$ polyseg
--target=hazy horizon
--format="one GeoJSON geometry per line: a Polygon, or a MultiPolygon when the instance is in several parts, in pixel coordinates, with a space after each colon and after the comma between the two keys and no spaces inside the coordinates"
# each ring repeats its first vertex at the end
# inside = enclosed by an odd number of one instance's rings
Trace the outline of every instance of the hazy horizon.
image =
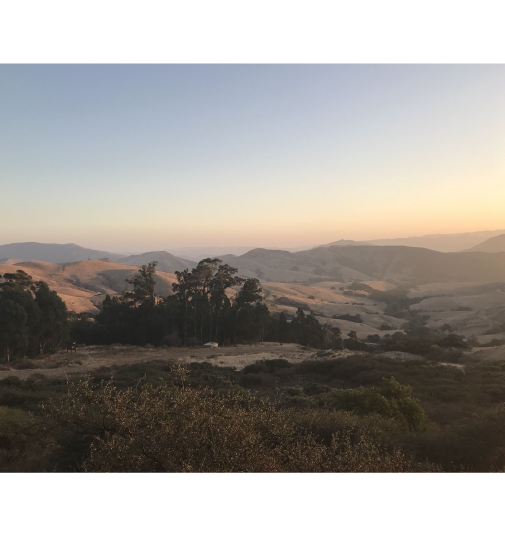
{"type": "MultiPolygon", "coordinates": [[[[33,240],[27,240],[22,242],[6,243],[0,243],[0,246],[18,243],[41,243],[51,245],[67,245],[71,244],[90,249],[101,250],[115,254],[121,254],[127,256],[140,254],[148,252],[167,251],[184,258],[186,252],[189,259],[196,258],[201,259],[198,255],[199,251],[207,251],[206,255],[226,254],[231,253],[239,255],[249,251],[253,249],[260,248],[272,250],[281,250],[300,251],[326,245],[321,242],[302,246],[285,246],[281,245],[271,246],[266,246],[262,244],[250,245],[237,244],[223,245],[210,244],[206,246],[204,245],[184,246],[163,246],[155,247],[150,249],[146,248],[135,250],[122,250],[102,248],[97,247],[93,244],[87,244],[72,242],[58,242],[54,241],[40,242],[33,240]]],[[[448,238],[467,237],[467,239],[471,237],[476,244],[498,234],[505,234],[505,229],[470,231],[459,233],[440,233],[420,235],[371,238],[360,241],[371,243],[393,241],[407,241],[413,239],[448,238]]],[[[346,238],[337,238],[327,243],[349,240],[353,240],[346,238]]],[[[459,251],[457,247],[451,250],[459,251]]]]}
{"type": "Polygon", "coordinates": [[[0,230],[0,243],[32,241],[77,244],[102,250],[127,252],[192,247],[230,247],[249,243],[256,247],[308,247],[341,239],[361,240],[469,232],[476,229],[505,229],[502,201],[505,193],[505,66],[499,65],[1,65],[0,70],[0,172],[3,195],[11,201],[2,209],[7,226],[0,230]]]}

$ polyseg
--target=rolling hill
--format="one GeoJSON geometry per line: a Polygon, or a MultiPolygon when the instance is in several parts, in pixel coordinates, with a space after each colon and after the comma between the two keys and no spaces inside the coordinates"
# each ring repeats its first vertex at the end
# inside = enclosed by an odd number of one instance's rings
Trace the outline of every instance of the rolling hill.
{"type": "Polygon", "coordinates": [[[239,269],[239,275],[246,277],[256,277],[262,281],[271,281],[291,283],[312,283],[328,280],[344,282],[354,280],[381,280],[390,281],[396,284],[411,284],[445,282],[482,282],[505,281],[505,253],[492,254],[477,252],[443,253],[427,249],[402,246],[331,246],[293,253],[281,250],[256,249],[240,256],[223,256],[222,260],[239,269]]]}
{"type": "Polygon", "coordinates": [[[486,252],[490,253],[505,252],[505,234],[502,234],[491,238],[467,250],[471,252],[486,252]]]}
{"type": "Polygon", "coordinates": [[[50,244],[33,242],[0,245],[0,264],[15,264],[25,261],[36,261],[50,263],[70,263],[88,260],[99,260],[117,262],[129,265],[142,265],[154,260],[158,260],[158,270],[172,272],[196,266],[196,262],[179,258],[166,251],[149,252],[130,256],[85,248],[74,244],[50,244]]]}
{"type": "Polygon", "coordinates": [[[349,240],[345,239],[340,239],[340,240],[329,243],[322,246],[317,246],[316,248],[312,248],[310,249],[315,249],[318,247],[322,247],[339,246],[343,247],[344,246],[368,245],[372,245],[368,242],[360,241],[349,240]]]}
{"type": "MultiPolygon", "coordinates": [[[[35,280],[45,281],[51,289],[56,291],[65,302],[69,310],[77,312],[98,312],[97,305],[104,299],[106,294],[116,294],[130,288],[126,281],[136,273],[139,267],[99,260],[90,260],[71,263],[49,263],[37,261],[23,262],[14,265],[0,264],[0,274],[13,272],[19,269],[25,271],[35,280]]],[[[170,294],[172,290],[171,284],[176,281],[174,274],[158,271],[155,276],[157,284],[156,291],[163,296],[170,294]]]]}
{"type": "Polygon", "coordinates": [[[122,255],[85,248],[72,243],[68,244],[52,244],[33,242],[19,243],[6,244],[0,246],[0,259],[6,259],[14,257],[23,261],[37,261],[55,263],[77,262],[82,260],[107,258],[113,260],[118,260],[122,255]]]}
{"type": "Polygon", "coordinates": [[[442,252],[456,252],[465,250],[474,246],[492,237],[496,236],[505,232],[505,230],[495,230],[493,231],[483,231],[463,233],[447,234],[434,234],[391,239],[381,239],[367,240],[366,242],[371,245],[386,246],[399,246],[420,247],[442,252]]]}
{"type": "Polygon", "coordinates": [[[0,259],[0,266],[1,264],[6,265],[13,265],[18,263],[23,262],[23,260],[15,257],[11,257],[11,258],[0,259]]]}
{"type": "Polygon", "coordinates": [[[427,249],[402,246],[357,246],[344,248],[332,248],[338,260],[342,265],[350,267],[365,273],[373,279],[393,280],[399,283],[462,282],[492,282],[505,281],[505,254],[493,254],[474,252],[464,253],[443,253],[427,249]]]}
{"type": "Polygon", "coordinates": [[[190,269],[198,264],[194,261],[188,260],[177,257],[166,251],[158,251],[156,252],[151,252],[120,258],[118,262],[129,265],[144,265],[154,261],[158,261],[157,270],[165,272],[173,272],[183,270],[187,268],[190,269]]]}

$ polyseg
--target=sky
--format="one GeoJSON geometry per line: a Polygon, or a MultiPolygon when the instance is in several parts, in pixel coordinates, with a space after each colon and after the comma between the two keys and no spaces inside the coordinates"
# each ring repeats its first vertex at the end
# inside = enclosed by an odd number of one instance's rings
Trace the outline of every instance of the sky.
{"type": "Polygon", "coordinates": [[[0,185],[1,207],[0,244],[27,241],[69,243],[111,251],[141,251],[197,246],[297,247],[347,239],[360,240],[505,228],[505,65],[0,65],[0,185]]]}

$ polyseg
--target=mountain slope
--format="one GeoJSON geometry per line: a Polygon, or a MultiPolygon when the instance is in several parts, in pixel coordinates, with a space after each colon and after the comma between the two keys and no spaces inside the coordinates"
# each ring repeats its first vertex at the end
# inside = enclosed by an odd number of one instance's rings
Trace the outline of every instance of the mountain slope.
{"type": "MultiPolygon", "coordinates": [[[[340,246],[346,246],[367,245],[372,245],[368,242],[362,241],[358,241],[343,239],[336,241],[326,244],[322,246],[315,246],[317,247],[321,247],[340,246]]],[[[313,249],[317,249],[315,248],[310,248],[313,249]]]]}
{"type": "Polygon", "coordinates": [[[120,259],[121,255],[111,253],[104,251],[90,249],[82,247],[72,243],[68,244],[52,244],[33,242],[25,242],[23,243],[13,243],[0,246],[0,259],[6,259],[15,257],[24,261],[36,261],[56,263],[75,262],[83,260],[107,258],[114,260],[120,259]]]}
{"type": "Polygon", "coordinates": [[[378,245],[382,246],[389,245],[416,247],[426,248],[442,252],[456,252],[468,249],[492,237],[496,236],[505,232],[505,230],[497,230],[493,231],[484,231],[464,233],[446,234],[436,234],[390,239],[381,239],[367,240],[366,242],[371,245],[378,245]]]}
{"type": "Polygon", "coordinates": [[[342,248],[332,248],[340,264],[359,270],[375,279],[394,280],[400,283],[457,282],[494,282],[505,281],[505,253],[490,254],[477,252],[443,253],[422,248],[415,248],[403,246],[357,246],[342,248]]]}
{"type": "Polygon", "coordinates": [[[467,250],[471,252],[486,252],[490,253],[505,252],[505,234],[502,234],[491,238],[467,250]]]}
{"type": "MultiPolygon", "coordinates": [[[[51,289],[56,291],[65,302],[69,310],[77,312],[98,312],[97,305],[104,299],[106,294],[117,294],[131,288],[125,279],[132,279],[139,267],[99,260],[90,260],[73,263],[49,263],[37,261],[25,262],[14,265],[0,264],[0,274],[11,273],[19,269],[24,271],[35,280],[45,281],[51,289]]],[[[156,293],[161,296],[172,294],[172,284],[176,279],[173,274],[160,271],[155,274],[156,286],[156,293]]]]}
{"type": "Polygon", "coordinates": [[[331,246],[293,253],[277,250],[255,249],[239,257],[227,256],[222,260],[239,269],[239,275],[246,277],[256,277],[263,281],[274,281],[292,283],[314,283],[318,281],[334,281],[345,282],[353,280],[384,280],[400,284],[409,284],[447,282],[494,282],[505,281],[505,253],[494,254],[475,252],[443,253],[422,248],[415,248],[404,246],[331,246]]]}
{"type": "Polygon", "coordinates": [[[213,246],[207,247],[191,247],[169,248],[172,253],[178,257],[198,262],[202,259],[207,258],[220,258],[224,255],[232,254],[235,255],[241,255],[255,248],[252,246],[225,246],[221,247],[213,246]]]}
{"type": "Polygon", "coordinates": [[[174,272],[183,270],[187,268],[190,269],[196,266],[196,262],[177,257],[166,251],[158,251],[156,252],[150,252],[124,257],[119,259],[119,263],[130,265],[145,265],[153,261],[158,261],[157,270],[165,272],[174,272]]]}
{"type": "MultiPolygon", "coordinates": [[[[335,254],[328,248],[319,248],[293,253],[283,250],[270,250],[258,248],[240,256],[222,256],[223,261],[239,269],[238,274],[244,277],[255,277],[263,281],[271,281],[291,283],[301,283],[314,282],[326,280],[343,281],[354,279],[372,279],[366,274],[346,266],[341,265],[336,258],[335,254]]],[[[336,246],[336,250],[347,249],[336,246]]]]}
{"type": "Polygon", "coordinates": [[[11,257],[11,258],[0,259],[0,264],[7,265],[14,265],[18,263],[23,262],[23,260],[15,257],[11,257]]]}

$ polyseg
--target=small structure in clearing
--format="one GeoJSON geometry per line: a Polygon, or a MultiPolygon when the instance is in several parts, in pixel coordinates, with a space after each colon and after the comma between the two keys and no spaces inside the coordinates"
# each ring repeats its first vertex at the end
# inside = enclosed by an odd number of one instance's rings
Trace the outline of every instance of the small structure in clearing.
{"type": "Polygon", "coordinates": [[[216,342],[208,342],[204,344],[203,347],[208,348],[216,348],[218,347],[218,343],[216,342]]]}

